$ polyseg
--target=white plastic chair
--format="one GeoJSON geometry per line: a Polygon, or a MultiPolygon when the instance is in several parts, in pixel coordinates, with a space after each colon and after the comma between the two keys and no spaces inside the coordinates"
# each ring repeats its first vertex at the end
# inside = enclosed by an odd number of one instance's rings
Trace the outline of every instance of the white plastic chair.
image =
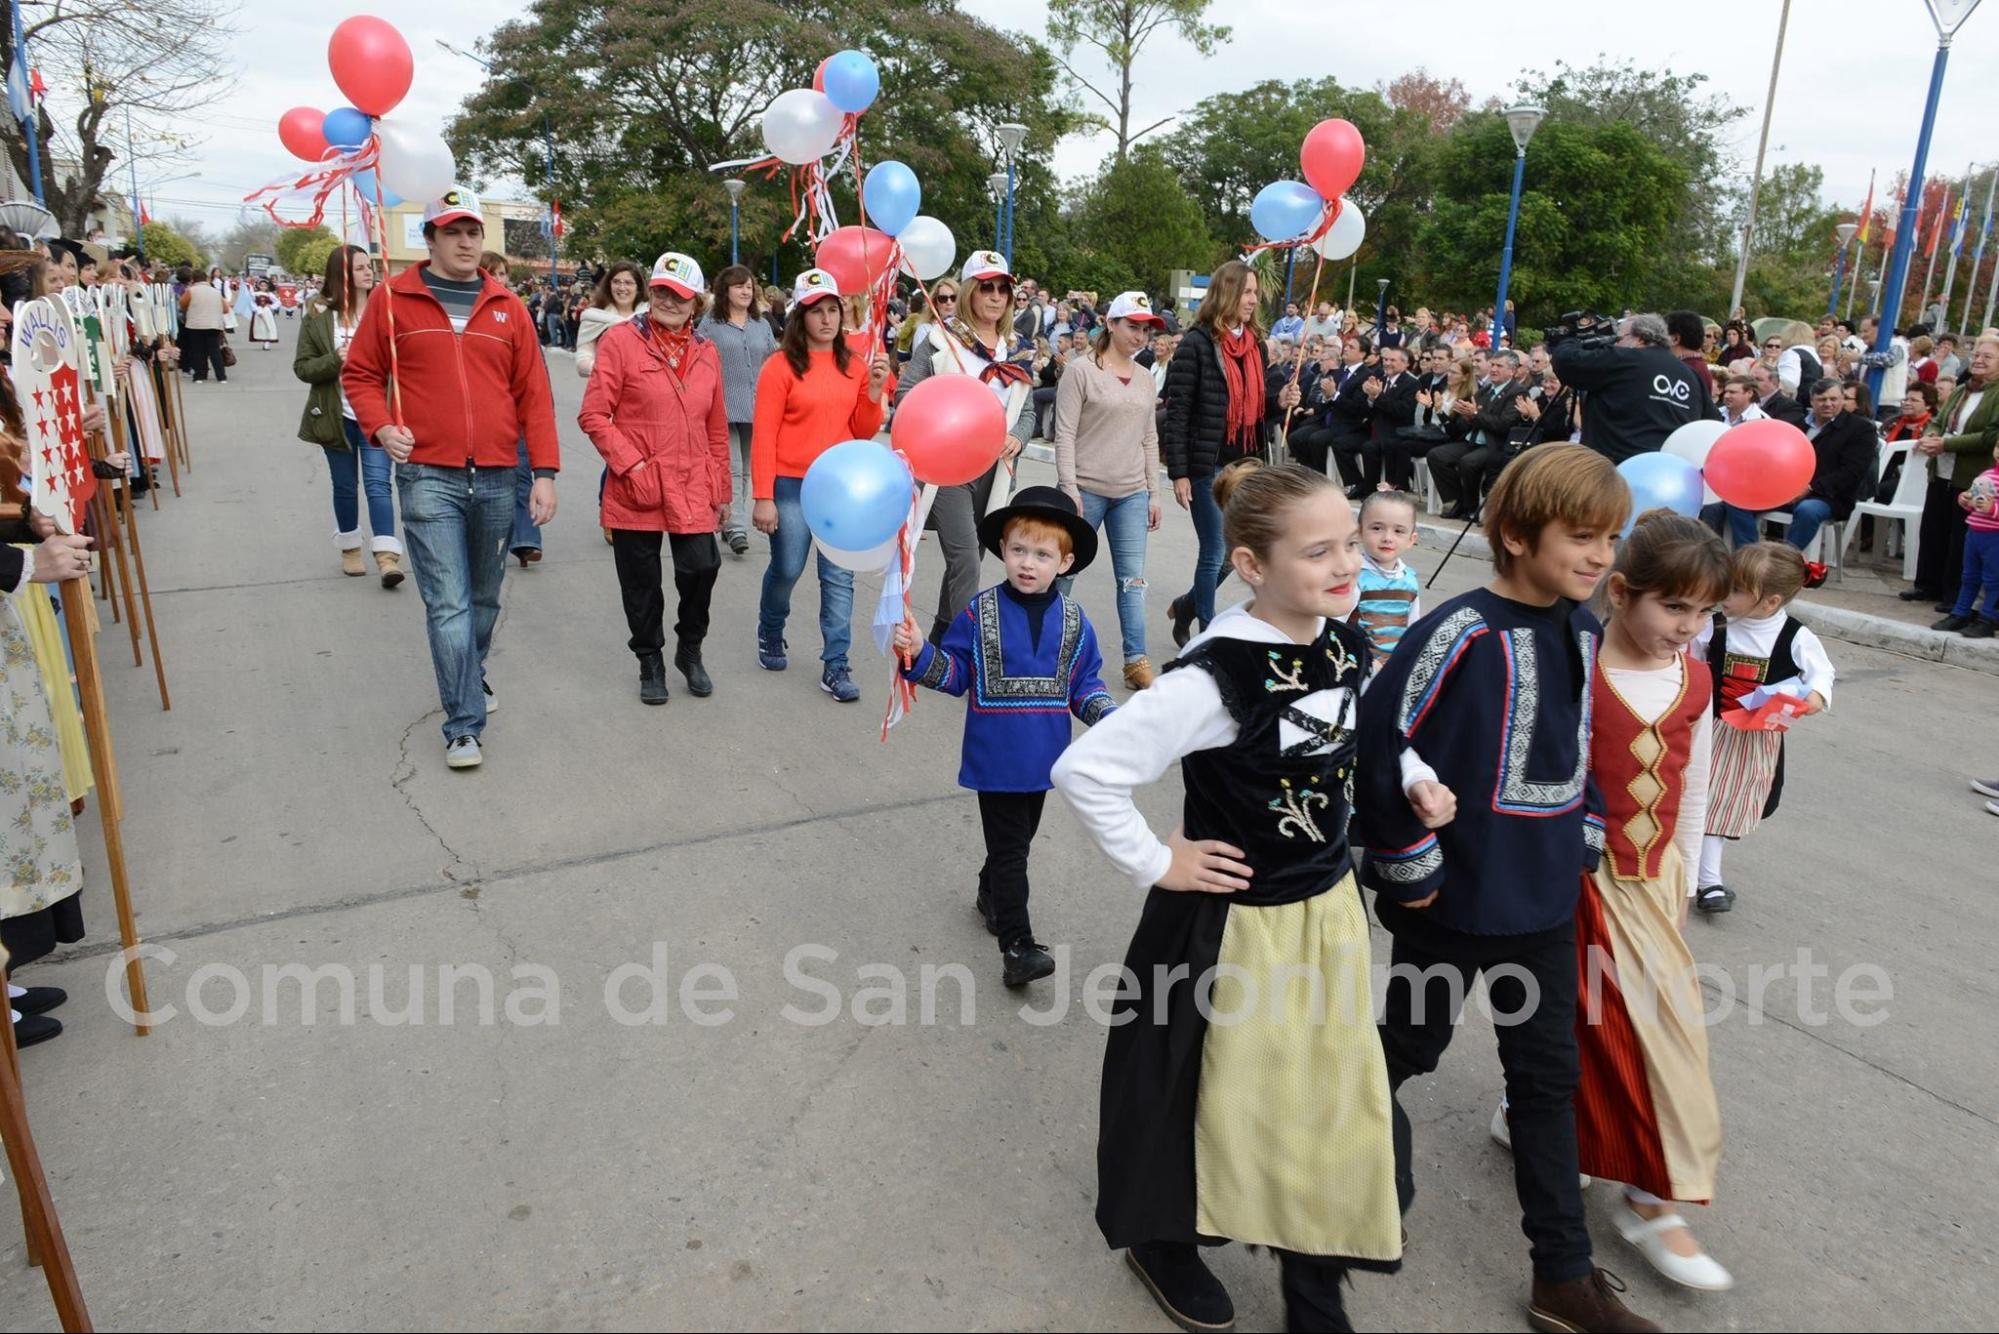
{"type": "Polygon", "coordinates": [[[1927,486],[1926,458],[1912,452],[1910,441],[1899,441],[1889,445],[1882,473],[1898,454],[1904,462],[1892,500],[1886,503],[1865,499],[1855,506],[1854,517],[1865,515],[1874,517],[1885,548],[1887,533],[1886,524],[1898,522],[1903,525],[1903,578],[1913,581],[1918,557],[1920,522],[1927,486]]]}

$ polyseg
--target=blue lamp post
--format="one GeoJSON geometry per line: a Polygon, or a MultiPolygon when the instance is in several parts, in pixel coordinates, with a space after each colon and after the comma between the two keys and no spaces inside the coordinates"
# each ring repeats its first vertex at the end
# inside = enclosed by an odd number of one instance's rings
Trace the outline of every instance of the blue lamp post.
{"type": "MultiPolygon", "coordinates": [[[[1873,353],[1888,353],[1901,310],[1922,199],[1926,161],[1938,108],[1949,51],[1954,36],[1980,0],[1925,0],[1939,36],[1922,123],[1885,285],[1873,353]]],[[[1870,395],[1878,402],[1886,364],[1872,366],[1867,377],[1870,395]]]]}
{"type": "Polygon", "coordinates": [[[1011,269],[1014,244],[1015,201],[1017,180],[1015,160],[1028,131],[1026,126],[1018,123],[1006,123],[995,128],[1005,152],[1007,177],[1002,246],[1003,256],[1011,269]]]}
{"type": "Polygon", "coordinates": [[[731,213],[731,265],[740,265],[739,248],[739,202],[746,185],[743,180],[735,178],[724,180],[724,187],[730,197],[731,213]]]}
{"type": "Polygon", "coordinates": [[[1516,228],[1523,186],[1525,156],[1528,145],[1545,115],[1543,107],[1531,104],[1518,104],[1506,110],[1505,115],[1516,149],[1516,157],[1493,325],[1489,345],[1496,351],[1500,346],[1505,327],[1505,311],[1508,294],[1516,228]]]}
{"type": "Polygon", "coordinates": [[[19,90],[26,107],[25,115],[21,116],[21,123],[29,150],[30,186],[38,203],[45,205],[38,132],[38,112],[27,92],[25,84],[31,65],[20,10],[19,0],[10,0],[10,12],[16,67],[20,73],[23,83],[19,90]]]}
{"type": "Polygon", "coordinates": [[[1840,243],[1827,314],[1829,318],[1836,315],[1847,252],[1851,241],[1858,229],[1858,224],[1849,222],[1840,224],[1835,229],[1840,243]]]}
{"type": "Polygon", "coordinates": [[[988,175],[987,183],[993,195],[995,203],[995,229],[993,246],[995,250],[1003,249],[1005,244],[1005,209],[1010,178],[1005,171],[996,171],[988,175]]]}

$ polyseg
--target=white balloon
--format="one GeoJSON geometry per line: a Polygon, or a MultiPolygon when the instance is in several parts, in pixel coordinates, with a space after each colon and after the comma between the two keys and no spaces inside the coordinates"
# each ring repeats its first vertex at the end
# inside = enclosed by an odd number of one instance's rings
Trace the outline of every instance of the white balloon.
{"type": "MultiPolygon", "coordinates": [[[[1701,419],[1688,422],[1677,428],[1668,436],[1662,447],[1662,452],[1682,458],[1704,470],[1706,458],[1718,440],[1730,428],[1724,421],[1701,419]]],[[[1718,503],[1720,499],[1711,486],[1706,488],[1705,504],[1718,503]]]]}
{"type": "Polygon", "coordinates": [[[883,574],[898,552],[898,535],[875,548],[857,552],[830,547],[814,536],[813,545],[820,553],[835,564],[851,571],[866,574],[883,574]]]}
{"type": "Polygon", "coordinates": [[[1349,198],[1343,196],[1338,214],[1328,231],[1311,245],[1322,258],[1335,261],[1350,258],[1365,240],[1366,220],[1360,208],[1349,198]]]}
{"type": "Polygon", "coordinates": [[[452,153],[439,131],[387,118],[376,120],[375,129],[380,145],[376,174],[381,186],[413,204],[426,204],[441,197],[457,185],[457,167],[452,153]]]}
{"type": "Polygon", "coordinates": [[[817,160],[834,148],[844,117],[838,109],[823,93],[810,89],[793,89],[780,94],[763,114],[762,129],[765,144],[772,155],[792,165],[803,165],[817,160]]]}
{"type": "Polygon", "coordinates": [[[897,238],[903,252],[904,270],[925,283],[939,279],[952,268],[956,257],[955,239],[948,227],[936,218],[926,215],[917,215],[897,238]]]}

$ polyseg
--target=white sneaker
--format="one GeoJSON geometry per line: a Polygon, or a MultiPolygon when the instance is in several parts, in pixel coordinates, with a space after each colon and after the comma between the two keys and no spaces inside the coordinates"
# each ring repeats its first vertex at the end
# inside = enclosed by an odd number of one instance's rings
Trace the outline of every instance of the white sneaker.
{"type": "Polygon", "coordinates": [[[1999,801],[1988,801],[1985,805],[1985,809],[1991,814],[1999,817],[1999,801]]]}
{"type": "MultiPolygon", "coordinates": [[[[1506,1104],[1503,1100],[1495,1109],[1489,1130],[1492,1140],[1511,1153],[1512,1148],[1506,1104]]],[[[1594,1184],[1591,1175],[1579,1173],[1579,1187],[1587,1190],[1594,1184]]]]}
{"type": "Polygon", "coordinates": [[[1678,1255],[1665,1244],[1661,1234],[1677,1229],[1685,1229],[1687,1225],[1678,1213],[1668,1213],[1654,1219],[1644,1219],[1621,1198],[1612,1208],[1612,1220],[1625,1240],[1635,1247],[1661,1275],[1683,1286],[1703,1291],[1719,1292],[1733,1288],[1733,1277],[1727,1270],[1703,1251],[1690,1256],[1678,1255]]]}
{"type": "Polygon", "coordinates": [[[455,769],[478,767],[483,760],[478,740],[474,737],[468,735],[456,738],[447,744],[446,760],[448,767],[455,769]]]}
{"type": "Polygon", "coordinates": [[[486,714],[490,715],[497,712],[497,697],[490,686],[482,676],[482,690],[484,698],[486,714]]]}
{"type": "Polygon", "coordinates": [[[1993,779],[1973,779],[1968,782],[1972,791],[1981,795],[1991,798],[1999,799],[1999,778],[1993,779]]]}

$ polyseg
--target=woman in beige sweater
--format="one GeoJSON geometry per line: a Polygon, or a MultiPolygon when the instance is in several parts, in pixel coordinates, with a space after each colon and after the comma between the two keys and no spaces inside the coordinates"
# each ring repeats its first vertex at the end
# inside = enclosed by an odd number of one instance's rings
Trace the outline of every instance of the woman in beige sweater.
{"type": "MultiPolygon", "coordinates": [[[[1163,323],[1142,292],[1121,293],[1111,304],[1089,355],[1073,357],[1059,383],[1055,407],[1054,441],[1059,485],[1079,506],[1086,523],[1105,529],[1116,579],[1126,686],[1135,690],[1147,687],[1156,675],[1146,656],[1144,563],[1148,533],[1158,527],[1162,516],[1157,494],[1160,466],[1154,407],[1156,392],[1153,377],[1133,360],[1154,327],[1163,323]]],[[[1062,580],[1061,592],[1068,597],[1071,580],[1062,580]]]]}

